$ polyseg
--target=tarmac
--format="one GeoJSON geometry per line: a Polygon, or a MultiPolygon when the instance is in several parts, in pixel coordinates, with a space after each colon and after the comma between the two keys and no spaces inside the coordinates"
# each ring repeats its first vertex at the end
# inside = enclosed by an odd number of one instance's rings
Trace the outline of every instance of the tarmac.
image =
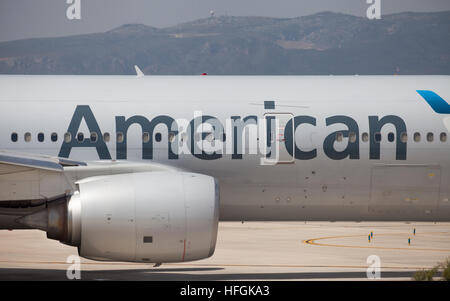
{"type": "MultiPolygon", "coordinates": [[[[80,273],[81,280],[245,280],[375,280],[367,278],[374,275],[383,280],[410,280],[416,271],[430,268],[450,257],[450,223],[361,222],[220,222],[219,231],[215,254],[207,259],[192,262],[165,264],[158,267],[149,264],[114,262],[99,262],[81,258],[80,273]]],[[[77,255],[77,249],[46,238],[46,234],[38,230],[0,230],[0,280],[67,280],[67,270],[73,263],[67,263],[68,256],[77,255]]]]}

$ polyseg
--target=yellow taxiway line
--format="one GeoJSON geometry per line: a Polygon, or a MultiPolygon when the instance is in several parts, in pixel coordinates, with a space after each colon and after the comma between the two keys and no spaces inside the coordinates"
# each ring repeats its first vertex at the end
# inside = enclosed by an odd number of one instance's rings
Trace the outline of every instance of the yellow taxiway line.
{"type": "MultiPolygon", "coordinates": [[[[393,250],[423,251],[446,252],[450,252],[450,249],[437,249],[423,248],[407,247],[409,248],[403,247],[392,247],[370,246],[349,245],[321,243],[315,242],[318,240],[335,239],[339,238],[362,237],[366,237],[366,234],[362,235],[360,234],[358,235],[350,235],[334,236],[315,238],[305,240],[302,242],[309,245],[326,246],[331,247],[354,248],[374,249],[393,250]]],[[[404,235],[407,236],[412,234],[408,233],[383,233],[381,234],[376,234],[376,236],[404,235]]],[[[414,237],[422,235],[437,234],[449,233],[447,232],[426,232],[419,235],[417,233],[414,237]]]]}

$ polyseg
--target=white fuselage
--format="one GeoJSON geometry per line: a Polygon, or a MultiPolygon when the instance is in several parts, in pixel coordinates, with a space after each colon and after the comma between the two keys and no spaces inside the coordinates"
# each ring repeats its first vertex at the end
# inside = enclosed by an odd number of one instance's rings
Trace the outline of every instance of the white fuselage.
{"type": "Polygon", "coordinates": [[[416,90],[431,90],[445,99],[450,99],[450,76],[345,76],[311,77],[289,76],[149,76],[137,78],[129,76],[0,76],[0,150],[65,157],[86,162],[102,160],[125,160],[139,162],[155,162],[215,177],[220,183],[221,220],[450,220],[450,158],[449,115],[436,113],[416,90]],[[191,141],[189,133],[197,116],[204,121],[203,129],[195,130],[191,141]],[[234,120],[245,120],[250,120],[244,131],[233,124],[234,120]],[[204,152],[192,154],[200,144],[204,152]]]}

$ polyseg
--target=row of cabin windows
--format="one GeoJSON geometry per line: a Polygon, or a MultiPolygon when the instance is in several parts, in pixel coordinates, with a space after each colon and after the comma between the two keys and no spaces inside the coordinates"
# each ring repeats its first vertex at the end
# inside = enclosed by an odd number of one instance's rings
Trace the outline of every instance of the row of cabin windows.
{"type": "MultiPolygon", "coordinates": [[[[85,138],[84,133],[79,132],[74,139],[79,142],[83,142],[85,138]]],[[[92,143],[97,142],[98,136],[96,132],[91,132],[89,138],[92,143]]],[[[64,142],[69,143],[72,141],[72,137],[71,133],[64,133],[64,142]]],[[[29,143],[32,139],[32,134],[28,132],[24,134],[24,141],[29,143]]],[[[58,142],[58,133],[51,133],[50,138],[51,142],[58,142]]],[[[123,133],[118,132],[117,135],[117,140],[120,144],[124,141],[124,137],[123,133]]],[[[44,133],[37,133],[37,140],[44,143],[45,137],[44,133]]],[[[14,132],[11,135],[11,142],[17,142],[19,138],[18,134],[14,132]]],[[[103,142],[110,142],[110,135],[107,131],[103,135],[103,142]]],[[[149,142],[150,138],[149,133],[143,133],[142,138],[144,142],[149,142]]],[[[155,133],[155,140],[159,143],[162,139],[161,133],[155,133]]],[[[174,136],[171,132],[169,137],[174,136]]]]}
{"type": "MultiPolygon", "coordinates": [[[[350,143],[356,143],[356,133],[350,131],[348,138],[350,143]]],[[[118,143],[123,143],[124,139],[124,134],[118,131],[116,139],[118,143]]],[[[90,141],[94,143],[98,141],[98,135],[93,131],[90,135],[90,141]]],[[[142,139],[144,143],[149,142],[150,138],[149,132],[143,132],[142,139]]],[[[64,141],[69,144],[72,140],[72,135],[69,133],[64,133],[64,141]]],[[[381,133],[374,133],[374,142],[382,142],[382,137],[381,133]]],[[[387,139],[390,143],[395,141],[395,134],[391,132],[387,134],[387,139]]],[[[413,139],[416,143],[421,141],[421,134],[417,132],[413,134],[413,139]]],[[[75,138],[80,143],[84,141],[84,134],[80,131],[75,138]]],[[[341,132],[336,132],[336,141],[341,142],[345,135],[341,132]]],[[[364,143],[369,141],[369,134],[365,132],[366,133],[362,133],[361,139],[364,143]]],[[[434,134],[430,132],[426,136],[427,142],[434,142],[434,134]]],[[[44,143],[45,137],[44,133],[37,133],[37,140],[44,143]]],[[[408,139],[407,133],[401,133],[400,137],[400,141],[405,143],[408,139]]],[[[58,138],[58,133],[51,133],[50,138],[52,142],[57,142],[58,138]]],[[[103,142],[110,142],[110,134],[107,132],[103,134],[103,142]]],[[[11,133],[11,142],[18,142],[18,133],[11,133]]],[[[443,132],[439,136],[441,142],[447,142],[447,134],[443,132]]],[[[31,141],[31,133],[28,132],[24,134],[24,139],[27,143],[31,141]]],[[[162,139],[162,133],[156,133],[155,138],[156,142],[160,142],[162,139]]],[[[176,136],[173,133],[169,133],[169,141],[172,142],[176,136]]],[[[200,140],[200,135],[196,135],[196,140],[200,140]]],[[[213,138],[209,140],[214,139],[211,134],[207,136],[213,138]]],[[[223,141],[225,141],[225,133],[224,135],[223,141]]]]}
{"type": "MultiPolygon", "coordinates": [[[[434,133],[430,132],[426,134],[426,142],[433,142],[435,138],[434,137],[434,133]]],[[[400,134],[400,141],[404,143],[408,142],[408,134],[404,132],[400,134]]],[[[415,132],[413,135],[413,142],[421,142],[421,133],[415,132]]],[[[382,136],[379,132],[374,134],[374,140],[377,144],[382,141],[382,136]]],[[[391,132],[387,134],[387,139],[390,143],[395,141],[395,134],[391,132]]],[[[439,140],[442,142],[447,142],[447,134],[443,131],[439,136],[439,140]]],[[[356,141],[356,133],[349,133],[349,141],[352,143],[356,141]]],[[[363,142],[369,142],[369,133],[363,133],[361,138],[363,142]]],[[[336,141],[342,141],[342,133],[337,133],[336,141]]]]}

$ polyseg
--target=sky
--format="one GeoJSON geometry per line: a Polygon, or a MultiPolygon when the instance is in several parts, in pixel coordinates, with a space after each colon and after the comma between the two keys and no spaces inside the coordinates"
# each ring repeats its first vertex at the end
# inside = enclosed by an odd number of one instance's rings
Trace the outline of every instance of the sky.
{"type": "MultiPolygon", "coordinates": [[[[28,38],[65,36],[70,35],[106,31],[124,24],[133,23],[139,23],[161,28],[209,16],[212,9],[217,17],[221,15],[246,16],[293,17],[308,15],[323,11],[329,11],[346,13],[358,16],[366,16],[366,11],[369,6],[365,1],[378,1],[376,0],[0,0],[0,41],[4,41],[28,38]],[[72,1],[80,1],[81,20],[69,20],[65,14],[72,1]]],[[[421,12],[450,11],[450,0],[381,0],[381,15],[408,11],[421,12]]]]}

